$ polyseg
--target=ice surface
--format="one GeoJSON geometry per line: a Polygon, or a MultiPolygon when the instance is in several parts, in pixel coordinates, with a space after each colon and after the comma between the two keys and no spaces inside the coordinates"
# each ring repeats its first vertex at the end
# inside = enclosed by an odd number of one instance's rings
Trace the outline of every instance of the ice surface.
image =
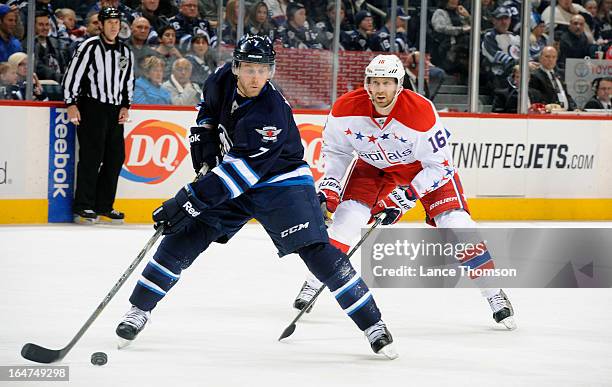
{"type": "MultiPolygon", "coordinates": [[[[153,314],[150,324],[128,349],[117,351],[114,328],[129,305],[127,299],[145,263],[143,263],[61,365],[70,365],[70,382],[52,385],[91,386],[385,386],[612,386],[612,289],[511,289],[507,292],[515,306],[518,331],[510,332],[494,325],[487,303],[476,289],[376,289],[372,290],[395,339],[400,358],[392,362],[373,355],[364,336],[346,317],[326,291],[292,336],[279,344],[276,339],[295,314],[290,306],[302,283],[305,267],[295,254],[279,260],[273,246],[259,225],[248,225],[227,245],[214,245],[194,263],[153,314]],[[98,350],[108,353],[108,362],[103,368],[90,365],[90,355],[98,350]]],[[[32,342],[51,348],[63,348],[89,316],[152,234],[150,226],[114,226],[0,226],[0,365],[35,365],[19,357],[22,344],[32,342]]],[[[547,223],[568,227],[612,226],[608,223],[547,223]]],[[[534,223],[513,224],[519,226],[543,225],[534,223]]],[[[24,386],[22,382],[0,384],[24,386]]]]}

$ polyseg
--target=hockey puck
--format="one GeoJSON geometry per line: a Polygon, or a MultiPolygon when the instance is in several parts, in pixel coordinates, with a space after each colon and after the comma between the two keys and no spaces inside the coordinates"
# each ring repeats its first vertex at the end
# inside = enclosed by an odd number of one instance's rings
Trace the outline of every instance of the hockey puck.
{"type": "Polygon", "coordinates": [[[96,352],[91,355],[91,363],[94,365],[101,366],[106,364],[107,362],[107,354],[103,352],[96,352]]]}

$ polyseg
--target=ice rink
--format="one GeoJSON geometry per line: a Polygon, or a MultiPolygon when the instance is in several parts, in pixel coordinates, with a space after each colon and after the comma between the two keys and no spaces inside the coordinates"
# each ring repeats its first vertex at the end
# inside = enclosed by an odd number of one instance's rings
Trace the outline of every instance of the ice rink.
{"type": "MultiPolygon", "coordinates": [[[[488,304],[476,289],[374,289],[374,296],[394,337],[400,357],[392,362],[374,355],[363,335],[326,292],[288,340],[278,343],[277,338],[296,313],[290,306],[303,280],[305,266],[295,254],[279,260],[272,243],[259,225],[249,224],[227,245],[214,245],[191,266],[153,314],[150,323],[131,347],[118,352],[114,328],[129,307],[128,298],[145,263],[141,265],[78,344],[59,365],[70,366],[70,383],[4,382],[0,385],[143,386],[311,386],[612,386],[612,289],[510,289],[508,293],[515,307],[518,330],[510,332],[495,325],[488,304]],[[90,355],[97,351],[107,352],[109,360],[104,367],[90,365],[90,355]]],[[[0,226],[0,295],[0,365],[35,365],[20,357],[20,348],[28,341],[52,348],[64,347],[89,316],[152,234],[151,226],[60,226],[0,226]]],[[[612,227],[612,223],[542,223],[538,226],[612,227]]]]}

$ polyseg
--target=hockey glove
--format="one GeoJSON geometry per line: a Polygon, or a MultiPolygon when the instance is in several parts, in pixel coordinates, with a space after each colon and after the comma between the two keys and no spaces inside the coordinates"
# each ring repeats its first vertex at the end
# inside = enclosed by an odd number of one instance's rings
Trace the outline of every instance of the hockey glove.
{"type": "Polygon", "coordinates": [[[380,222],[384,225],[388,225],[396,223],[407,211],[413,208],[416,204],[417,197],[409,186],[407,187],[398,187],[391,192],[385,199],[381,200],[372,208],[371,213],[372,217],[368,223],[373,222],[375,217],[376,217],[383,213],[387,216],[380,222]]]}
{"type": "Polygon", "coordinates": [[[191,127],[189,139],[190,145],[190,150],[193,167],[196,173],[200,172],[200,171],[205,164],[211,169],[217,166],[221,160],[220,140],[216,126],[199,126],[197,127],[191,127]]]}
{"type": "Polygon", "coordinates": [[[154,228],[162,226],[164,227],[163,235],[172,234],[183,230],[208,207],[196,197],[189,183],[179,191],[175,197],[166,201],[153,212],[152,216],[155,223],[154,228]]]}
{"type": "Polygon", "coordinates": [[[340,198],[341,186],[337,180],[333,178],[324,178],[319,186],[319,192],[318,194],[322,213],[326,221],[326,223],[330,221],[330,219],[326,212],[333,213],[337,210],[336,209],[340,202],[340,198]]]}

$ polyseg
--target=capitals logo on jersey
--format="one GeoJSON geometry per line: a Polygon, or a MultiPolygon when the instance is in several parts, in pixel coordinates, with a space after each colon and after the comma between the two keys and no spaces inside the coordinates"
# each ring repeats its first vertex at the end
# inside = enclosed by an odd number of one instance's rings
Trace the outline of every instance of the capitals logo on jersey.
{"type": "Polygon", "coordinates": [[[277,129],[276,127],[272,126],[265,126],[261,129],[256,129],[257,132],[262,135],[263,139],[263,142],[276,142],[278,139],[278,134],[283,130],[281,129],[277,129]]]}
{"type": "Polygon", "coordinates": [[[126,157],[120,176],[131,181],[149,184],[158,184],[170,177],[188,154],[186,144],[187,130],[181,126],[168,122],[156,120],[144,120],[128,133],[125,139],[125,151],[126,157]]]}

